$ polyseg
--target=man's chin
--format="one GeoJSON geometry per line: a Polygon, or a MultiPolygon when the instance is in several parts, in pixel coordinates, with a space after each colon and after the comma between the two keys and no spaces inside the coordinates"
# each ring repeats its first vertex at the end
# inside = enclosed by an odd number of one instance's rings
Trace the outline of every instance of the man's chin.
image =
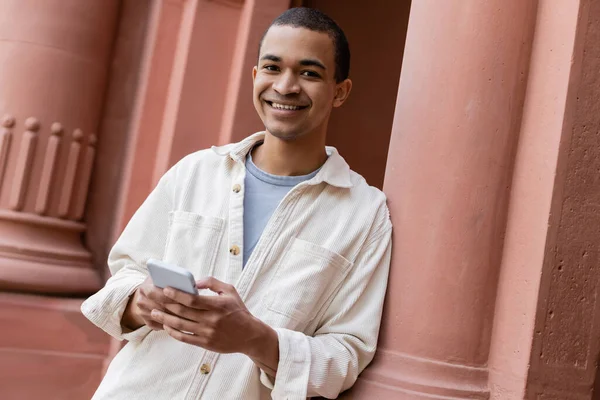
{"type": "Polygon", "coordinates": [[[294,141],[298,139],[299,137],[303,136],[302,134],[296,131],[287,130],[281,129],[271,129],[267,128],[267,131],[273,136],[281,140],[288,141],[294,141]]]}

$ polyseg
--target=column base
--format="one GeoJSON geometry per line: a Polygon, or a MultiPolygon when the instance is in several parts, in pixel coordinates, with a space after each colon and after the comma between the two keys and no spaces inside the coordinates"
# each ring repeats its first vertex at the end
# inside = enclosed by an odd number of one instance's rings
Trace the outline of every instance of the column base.
{"type": "Polygon", "coordinates": [[[91,254],[83,247],[81,234],[86,230],[84,224],[30,214],[0,210],[0,289],[7,290],[54,294],[88,294],[97,291],[103,284],[100,275],[94,270],[91,260],[91,254]]]}
{"type": "Polygon", "coordinates": [[[460,400],[465,399],[489,399],[490,392],[487,386],[488,372],[486,368],[480,368],[448,363],[379,349],[372,365],[363,372],[352,390],[342,397],[346,399],[387,399],[398,398],[415,400],[444,399],[460,400]]]}
{"type": "Polygon", "coordinates": [[[101,381],[103,374],[103,365],[109,350],[110,337],[87,320],[79,311],[83,299],[50,297],[10,293],[0,293],[0,324],[4,329],[0,330],[0,397],[4,400],[35,399],[90,399],[101,381]]]}

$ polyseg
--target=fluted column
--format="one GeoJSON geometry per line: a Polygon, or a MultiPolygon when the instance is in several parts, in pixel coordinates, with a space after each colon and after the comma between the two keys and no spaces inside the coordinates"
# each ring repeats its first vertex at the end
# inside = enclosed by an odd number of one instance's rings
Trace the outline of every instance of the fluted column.
{"type": "Polygon", "coordinates": [[[394,227],[393,260],[383,325],[376,359],[361,377],[351,398],[380,399],[489,399],[487,364],[496,290],[515,146],[518,138],[537,2],[528,0],[422,0],[412,2],[406,45],[384,186],[388,199],[394,227]]]}
{"type": "Polygon", "coordinates": [[[91,254],[83,247],[82,236],[86,228],[83,218],[97,140],[96,133],[103,103],[108,67],[118,14],[119,0],[0,0],[0,116],[4,115],[0,129],[0,289],[55,293],[83,293],[96,290],[102,283],[91,265],[91,254]]]}

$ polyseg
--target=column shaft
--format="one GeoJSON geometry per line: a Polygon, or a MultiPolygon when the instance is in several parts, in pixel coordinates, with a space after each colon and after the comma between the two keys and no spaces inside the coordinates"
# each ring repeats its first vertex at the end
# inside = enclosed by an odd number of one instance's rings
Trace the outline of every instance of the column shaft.
{"type": "Polygon", "coordinates": [[[362,376],[355,391],[357,397],[418,399],[439,398],[488,398],[487,369],[496,287],[506,221],[506,209],[515,147],[519,131],[536,9],[534,1],[510,0],[479,1],[473,0],[421,0],[412,5],[384,186],[388,198],[394,226],[393,262],[379,349],[374,363],[362,376]]]}
{"type": "Polygon", "coordinates": [[[108,66],[119,9],[119,0],[96,1],[88,0],[5,0],[0,3],[0,59],[3,63],[0,78],[0,115],[4,115],[0,135],[0,288],[55,293],[82,293],[96,290],[102,283],[92,267],[90,254],[82,245],[82,235],[87,226],[82,222],[95,152],[98,124],[104,98],[108,66]]]}

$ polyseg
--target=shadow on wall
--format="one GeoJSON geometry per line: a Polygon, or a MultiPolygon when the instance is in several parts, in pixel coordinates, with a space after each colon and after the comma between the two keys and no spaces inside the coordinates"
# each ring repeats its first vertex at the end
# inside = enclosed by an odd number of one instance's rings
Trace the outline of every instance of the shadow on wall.
{"type": "Polygon", "coordinates": [[[348,101],[339,109],[333,111],[329,127],[328,144],[336,147],[354,170],[363,175],[370,185],[382,188],[394,114],[411,0],[400,1],[372,0],[366,7],[363,1],[355,0],[304,0],[302,6],[319,9],[335,19],[346,33],[352,54],[350,76],[353,81],[353,89],[348,101]]]}

